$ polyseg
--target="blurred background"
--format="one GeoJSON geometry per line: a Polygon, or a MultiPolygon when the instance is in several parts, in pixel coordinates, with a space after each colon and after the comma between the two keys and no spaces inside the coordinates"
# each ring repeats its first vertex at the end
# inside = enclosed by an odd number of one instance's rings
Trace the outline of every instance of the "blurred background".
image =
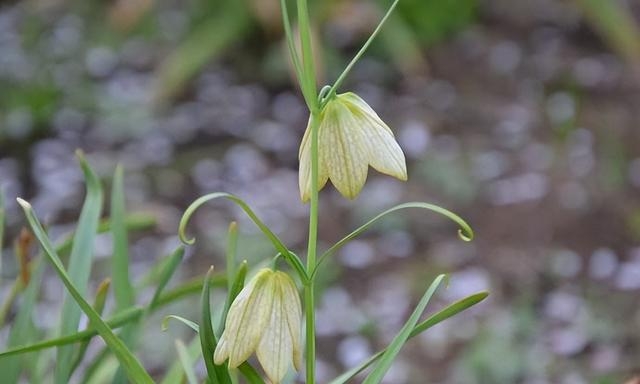
{"type": "MultiPolygon", "coordinates": [[[[439,203],[464,216],[478,233],[474,243],[461,243],[456,236],[456,228],[444,219],[412,210],[394,215],[344,248],[323,270],[318,313],[319,380],[323,383],[388,343],[436,273],[451,272],[451,282],[428,311],[480,290],[490,290],[490,298],[468,313],[448,321],[410,342],[388,375],[386,383],[518,383],[537,384],[623,383],[640,372],[640,215],[640,0],[403,0],[366,57],[359,62],[342,89],[360,94],[393,129],[407,157],[410,179],[406,184],[370,171],[369,181],[357,201],[345,201],[330,186],[321,193],[321,241],[325,249],[364,220],[397,203],[416,200],[439,203]]],[[[304,254],[308,208],[299,202],[297,184],[297,150],[308,117],[300,93],[295,87],[285,52],[278,0],[1,0],[0,5],[0,186],[7,195],[8,224],[2,261],[0,293],[4,296],[19,269],[11,247],[25,221],[13,198],[27,197],[54,233],[72,229],[85,191],[73,151],[80,147],[108,186],[116,162],[125,165],[129,209],[157,215],[158,227],[133,239],[132,272],[139,275],[176,245],[177,220],[195,197],[211,191],[228,191],[243,197],[289,246],[304,254]]],[[[388,0],[327,0],[310,2],[322,85],[332,81],[371,32],[389,4],[388,0]]],[[[200,237],[180,272],[184,278],[205,271],[209,264],[221,265],[228,222],[237,219],[241,230],[240,257],[255,263],[272,255],[271,247],[240,211],[226,203],[216,203],[197,214],[190,230],[200,237]]],[[[140,355],[146,366],[158,373],[175,356],[170,335],[160,333],[159,319],[140,355]]],[[[62,287],[55,274],[49,273],[35,323],[47,328],[58,314],[62,287]]],[[[104,275],[110,250],[109,237],[99,237],[94,275],[104,275]]],[[[194,318],[198,307],[185,303],[173,312],[194,318]]]]}

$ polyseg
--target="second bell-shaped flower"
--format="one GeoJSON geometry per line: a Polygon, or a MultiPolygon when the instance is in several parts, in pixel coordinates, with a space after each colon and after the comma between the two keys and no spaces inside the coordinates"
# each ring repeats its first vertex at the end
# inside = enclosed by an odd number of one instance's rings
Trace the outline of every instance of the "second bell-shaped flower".
{"type": "Polygon", "coordinates": [[[255,352],[262,367],[272,383],[276,384],[281,382],[293,362],[295,369],[300,369],[301,359],[301,303],[295,283],[286,273],[265,268],[258,272],[254,278],[243,288],[231,305],[225,323],[225,328],[214,353],[214,363],[221,364],[228,359],[230,368],[236,368],[245,361],[255,352]]]}
{"type": "MultiPolygon", "coordinates": [[[[407,180],[407,174],[405,157],[391,130],[368,104],[356,94],[350,92],[338,95],[328,101],[319,115],[318,140],[318,189],[322,189],[329,179],[336,188],[343,196],[352,199],[357,196],[365,184],[369,165],[381,173],[393,176],[401,180],[407,180]]],[[[309,200],[311,192],[311,133],[309,124],[302,140],[299,152],[300,167],[299,172],[299,183],[301,198],[304,202],[309,200]]]]}

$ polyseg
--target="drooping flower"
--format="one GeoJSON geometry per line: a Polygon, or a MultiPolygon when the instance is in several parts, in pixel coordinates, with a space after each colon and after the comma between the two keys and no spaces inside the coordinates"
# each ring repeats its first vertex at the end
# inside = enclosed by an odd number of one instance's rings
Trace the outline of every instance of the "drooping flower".
{"type": "Polygon", "coordinates": [[[293,362],[294,368],[299,371],[301,364],[301,305],[298,291],[294,282],[286,273],[265,268],[258,272],[254,278],[242,289],[230,307],[225,324],[225,328],[214,353],[214,363],[221,364],[228,359],[230,368],[236,368],[245,361],[255,351],[259,361],[270,381],[275,384],[280,383],[293,362]]]}
{"type": "MultiPolygon", "coordinates": [[[[406,164],[404,155],[391,130],[368,104],[356,94],[350,92],[335,96],[326,104],[319,116],[320,121],[318,131],[318,188],[322,189],[329,179],[336,188],[343,196],[352,199],[357,196],[365,184],[369,165],[381,173],[393,176],[401,180],[407,180],[406,164]]],[[[309,200],[311,192],[311,147],[310,120],[301,143],[299,153],[300,168],[299,173],[299,185],[301,198],[304,203],[309,200]]]]}

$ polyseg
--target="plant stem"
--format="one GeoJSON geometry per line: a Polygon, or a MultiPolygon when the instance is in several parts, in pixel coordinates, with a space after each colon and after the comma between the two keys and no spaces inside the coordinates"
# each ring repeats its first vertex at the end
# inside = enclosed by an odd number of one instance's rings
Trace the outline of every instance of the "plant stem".
{"type": "MultiPolygon", "coordinates": [[[[311,133],[311,185],[310,208],[309,235],[307,258],[307,271],[311,271],[315,270],[316,264],[318,213],[318,136],[319,120],[316,114],[312,112],[310,125],[311,133]]],[[[311,278],[304,287],[306,343],[306,383],[311,384],[315,383],[315,294],[314,289],[315,279],[311,278]]]]}

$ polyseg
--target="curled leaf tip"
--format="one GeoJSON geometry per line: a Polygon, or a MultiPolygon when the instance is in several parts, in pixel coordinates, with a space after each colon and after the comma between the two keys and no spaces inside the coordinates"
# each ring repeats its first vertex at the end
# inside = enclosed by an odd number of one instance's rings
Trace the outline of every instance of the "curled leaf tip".
{"type": "Polygon", "coordinates": [[[458,232],[458,236],[462,241],[469,242],[473,240],[474,238],[474,234],[471,228],[467,228],[463,229],[459,229],[458,232]]]}

